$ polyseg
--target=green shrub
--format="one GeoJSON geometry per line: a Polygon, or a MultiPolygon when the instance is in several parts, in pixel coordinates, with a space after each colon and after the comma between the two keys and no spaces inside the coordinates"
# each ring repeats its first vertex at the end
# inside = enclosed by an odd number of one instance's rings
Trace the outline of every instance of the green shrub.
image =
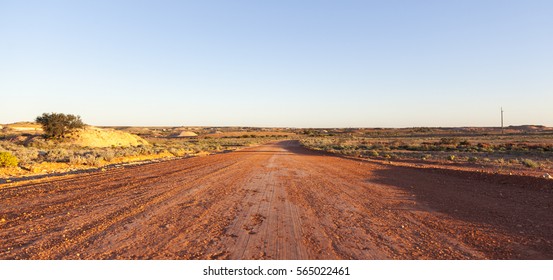
{"type": "Polygon", "coordinates": [[[13,167],[17,166],[19,162],[18,158],[13,155],[9,152],[0,152],[0,167],[13,167]]]}
{"type": "Polygon", "coordinates": [[[536,162],[530,159],[522,159],[521,163],[527,167],[531,168],[535,168],[539,167],[539,163],[536,162]]]}
{"type": "Polygon", "coordinates": [[[79,116],[68,114],[68,115],[60,113],[44,113],[36,118],[36,122],[40,124],[48,137],[57,138],[61,138],[76,129],[83,128],[85,125],[79,116]]]}

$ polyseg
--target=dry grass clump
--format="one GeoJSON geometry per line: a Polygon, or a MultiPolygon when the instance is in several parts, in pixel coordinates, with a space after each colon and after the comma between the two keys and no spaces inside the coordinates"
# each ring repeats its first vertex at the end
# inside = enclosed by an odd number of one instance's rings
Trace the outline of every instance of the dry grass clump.
{"type": "Polygon", "coordinates": [[[521,163],[527,167],[532,168],[536,168],[540,166],[540,164],[530,159],[523,159],[522,158],[521,163]]]}

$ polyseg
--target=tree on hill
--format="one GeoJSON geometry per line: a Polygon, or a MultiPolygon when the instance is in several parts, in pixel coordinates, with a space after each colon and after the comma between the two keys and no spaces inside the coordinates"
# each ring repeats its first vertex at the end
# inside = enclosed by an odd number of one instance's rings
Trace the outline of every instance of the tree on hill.
{"type": "Polygon", "coordinates": [[[59,113],[44,113],[36,118],[36,122],[42,125],[42,127],[47,137],[56,138],[63,138],[69,133],[76,129],[82,128],[86,125],[82,121],[80,117],[75,115],[59,113]]]}

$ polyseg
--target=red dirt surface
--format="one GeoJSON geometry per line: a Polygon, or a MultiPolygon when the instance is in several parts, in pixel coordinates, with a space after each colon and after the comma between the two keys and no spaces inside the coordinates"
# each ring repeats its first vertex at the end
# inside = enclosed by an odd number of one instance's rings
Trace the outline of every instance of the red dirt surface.
{"type": "Polygon", "coordinates": [[[0,259],[553,259],[553,181],[537,178],[387,165],[338,157],[303,149],[296,140],[275,143],[225,154],[163,162],[68,177],[59,177],[46,182],[30,182],[19,186],[0,188],[0,259]]]}

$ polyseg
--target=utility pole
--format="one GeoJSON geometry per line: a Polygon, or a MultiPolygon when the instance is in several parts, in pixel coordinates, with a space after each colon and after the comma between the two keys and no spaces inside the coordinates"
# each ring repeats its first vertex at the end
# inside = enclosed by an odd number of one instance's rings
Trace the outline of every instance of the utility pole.
{"type": "Polygon", "coordinates": [[[503,115],[504,112],[501,106],[501,134],[505,133],[504,132],[503,126],[504,128],[503,115]]]}

